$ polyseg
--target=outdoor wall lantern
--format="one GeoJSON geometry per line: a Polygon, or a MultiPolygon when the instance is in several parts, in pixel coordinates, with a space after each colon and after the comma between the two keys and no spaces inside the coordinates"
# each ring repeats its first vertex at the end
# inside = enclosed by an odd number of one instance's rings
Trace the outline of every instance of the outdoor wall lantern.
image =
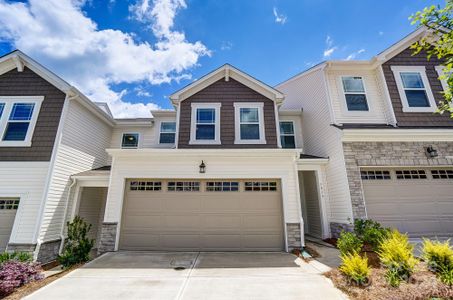
{"type": "Polygon", "coordinates": [[[205,173],[206,171],[206,166],[203,160],[202,160],[201,164],[199,166],[199,173],[205,173]]]}
{"type": "Polygon", "coordinates": [[[435,149],[431,146],[430,146],[426,148],[426,155],[430,158],[434,158],[438,156],[437,150],[435,149]]]}

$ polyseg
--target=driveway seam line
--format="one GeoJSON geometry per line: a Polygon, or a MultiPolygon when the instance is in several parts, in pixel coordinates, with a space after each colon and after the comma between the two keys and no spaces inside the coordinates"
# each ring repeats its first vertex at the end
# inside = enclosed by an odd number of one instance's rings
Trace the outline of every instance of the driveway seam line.
{"type": "Polygon", "coordinates": [[[200,252],[198,252],[196,257],[195,258],[189,271],[185,278],[183,283],[176,297],[175,296],[175,300],[179,300],[182,299],[184,293],[191,275],[194,268],[195,268],[199,255],[200,257],[200,252]]]}

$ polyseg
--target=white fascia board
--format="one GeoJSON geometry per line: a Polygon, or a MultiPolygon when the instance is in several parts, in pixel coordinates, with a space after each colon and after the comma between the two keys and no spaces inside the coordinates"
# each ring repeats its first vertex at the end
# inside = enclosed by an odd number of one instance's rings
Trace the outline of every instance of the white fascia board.
{"type": "Polygon", "coordinates": [[[317,159],[300,159],[297,161],[297,165],[300,166],[318,165],[324,165],[328,164],[329,160],[328,158],[321,158],[317,159]]]}
{"type": "Polygon", "coordinates": [[[151,115],[154,117],[176,117],[176,110],[151,110],[151,115]]]}
{"type": "Polygon", "coordinates": [[[342,141],[345,142],[404,142],[427,141],[437,142],[435,141],[453,142],[453,129],[342,129],[342,141]]]}
{"type": "Polygon", "coordinates": [[[197,80],[180,90],[170,96],[172,103],[175,104],[184,100],[224,77],[226,81],[232,78],[261,94],[273,100],[278,104],[284,101],[284,94],[247,74],[230,65],[226,64],[197,80]]]}
{"type": "Polygon", "coordinates": [[[273,149],[204,149],[169,149],[147,148],[145,149],[106,149],[107,153],[113,157],[127,157],[131,158],[136,157],[149,157],[150,155],[154,155],[163,157],[174,156],[197,156],[204,155],[202,156],[227,157],[267,157],[271,158],[280,157],[292,157],[297,160],[302,150],[300,149],[281,149],[277,148],[273,149]]]}
{"type": "Polygon", "coordinates": [[[417,41],[421,39],[425,35],[429,34],[429,30],[425,27],[421,27],[411,33],[385,50],[374,57],[373,57],[372,61],[376,61],[382,64],[386,61],[390,59],[417,41]]]}

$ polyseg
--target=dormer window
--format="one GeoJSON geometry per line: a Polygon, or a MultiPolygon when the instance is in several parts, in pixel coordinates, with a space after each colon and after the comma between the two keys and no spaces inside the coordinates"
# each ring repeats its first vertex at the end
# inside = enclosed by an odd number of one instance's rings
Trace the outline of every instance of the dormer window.
{"type": "Polygon", "coordinates": [[[0,96],[0,146],[21,147],[30,147],[41,104],[44,99],[42,96],[0,96]]]}
{"type": "Polygon", "coordinates": [[[235,144],[265,144],[264,120],[264,116],[263,109],[264,104],[259,102],[257,103],[243,103],[239,102],[234,104],[235,110],[235,144]]]}
{"type": "Polygon", "coordinates": [[[190,144],[220,144],[220,111],[221,103],[192,103],[191,123],[191,127],[190,144]]]}
{"type": "Polygon", "coordinates": [[[394,75],[403,107],[403,112],[434,112],[437,107],[436,102],[432,93],[428,79],[426,75],[425,66],[391,66],[394,75]]]}
{"type": "Polygon", "coordinates": [[[368,111],[369,109],[365,90],[362,77],[352,76],[343,76],[342,79],[343,90],[345,96],[346,104],[348,111],[368,111]]]}

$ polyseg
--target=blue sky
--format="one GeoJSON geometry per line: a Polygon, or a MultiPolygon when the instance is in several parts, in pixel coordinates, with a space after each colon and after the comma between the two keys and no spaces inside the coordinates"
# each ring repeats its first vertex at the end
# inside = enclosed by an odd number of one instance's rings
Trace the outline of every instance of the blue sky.
{"type": "Polygon", "coordinates": [[[408,18],[414,12],[432,4],[443,4],[443,1],[395,0],[368,1],[360,0],[339,1],[331,0],[234,0],[230,1],[218,0],[131,0],[127,1],[113,0],[35,0],[21,2],[0,0],[0,55],[19,48],[79,88],[95,101],[108,101],[117,117],[136,116],[147,116],[149,109],[162,108],[172,108],[167,97],[176,90],[225,63],[229,63],[269,84],[274,85],[326,59],[368,59],[414,30],[408,18]]]}

